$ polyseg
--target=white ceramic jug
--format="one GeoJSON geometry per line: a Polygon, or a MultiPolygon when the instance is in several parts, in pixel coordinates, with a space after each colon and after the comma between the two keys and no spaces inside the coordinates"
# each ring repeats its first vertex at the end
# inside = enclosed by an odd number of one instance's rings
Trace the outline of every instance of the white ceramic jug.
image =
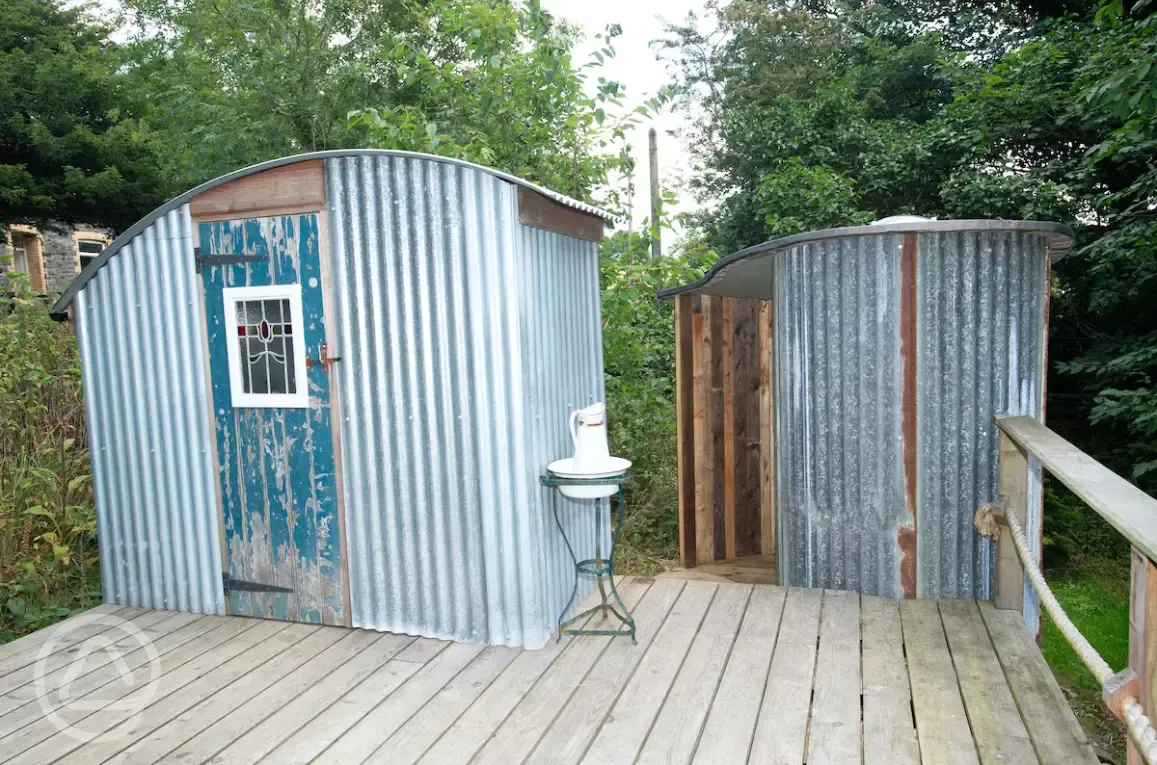
{"type": "Polygon", "coordinates": [[[570,427],[575,449],[574,468],[575,472],[585,472],[596,473],[606,469],[609,457],[604,404],[600,402],[580,410],[573,411],[570,416],[570,427]]]}

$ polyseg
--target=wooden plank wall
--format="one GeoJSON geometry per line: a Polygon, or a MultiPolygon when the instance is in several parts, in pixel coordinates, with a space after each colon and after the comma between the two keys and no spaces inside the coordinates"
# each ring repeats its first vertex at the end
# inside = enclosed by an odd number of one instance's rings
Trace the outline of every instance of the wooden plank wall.
{"type": "Polygon", "coordinates": [[[766,301],[687,294],[676,297],[676,340],[680,553],[683,567],[765,553],[775,553],[773,423],[770,306],[766,301]]]}

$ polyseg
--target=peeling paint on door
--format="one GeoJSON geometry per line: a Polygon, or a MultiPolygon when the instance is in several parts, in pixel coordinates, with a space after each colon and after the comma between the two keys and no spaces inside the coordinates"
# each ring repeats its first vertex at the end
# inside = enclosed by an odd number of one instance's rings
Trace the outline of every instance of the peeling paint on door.
{"type": "Polygon", "coordinates": [[[228,570],[231,579],[290,588],[290,593],[230,592],[230,611],[235,614],[325,624],[345,624],[341,552],[328,371],[319,364],[308,369],[309,408],[232,408],[226,342],[223,287],[301,284],[305,350],[309,359],[321,359],[327,331],[322,296],[318,218],[313,214],[201,223],[197,234],[202,254],[263,255],[258,261],[205,267],[202,274],[207,322],[218,463],[228,570]]]}

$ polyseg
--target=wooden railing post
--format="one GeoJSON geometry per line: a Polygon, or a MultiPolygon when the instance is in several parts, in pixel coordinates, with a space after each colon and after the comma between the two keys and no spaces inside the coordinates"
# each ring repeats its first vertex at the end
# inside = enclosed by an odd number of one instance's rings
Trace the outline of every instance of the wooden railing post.
{"type": "MultiPolygon", "coordinates": [[[[1132,552],[1130,600],[1129,666],[1139,678],[1140,684],[1139,702],[1148,715],[1152,716],[1151,710],[1157,710],[1157,565],[1145,554],[1134,548],[1132,552]]],[[[1128,745],[1128,765],[1143,765],[1143,759],[1131,740],[1128,745]]]]}
{"type": "MultiPolygon", "coordinates": [[[[999,502],[1006,515],[1014,516],[1022,529],[1026,527],[1028,492],[1028,456],[1001,430],[999,453],[999,502]]],[[[997,562],[995,604],[996,608],[1023,611],[1023,568],[1019,560],[1008,526],[1003,526],[997,548],[997,562]]]]}

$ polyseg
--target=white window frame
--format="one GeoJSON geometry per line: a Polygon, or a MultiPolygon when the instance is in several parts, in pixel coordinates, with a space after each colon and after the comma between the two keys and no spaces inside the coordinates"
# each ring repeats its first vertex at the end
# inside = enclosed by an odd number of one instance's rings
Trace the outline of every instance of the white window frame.
{"type": "Polygon", "coordinates": [[[78,236],[76,240],[77,259],[81,271],[85,266],[85,259],[91,260],[97,258],[107,246],[107,241],[101,238],[78,236]],[[95,253],[85,253],[80,247],[85,244],[95,244],[101,248],[95,253]]]}
{"type": "Polygon", "coordinates": [[[225,328],[228,340],[227,347],[232,407],[237,408],[309,408],[306,331],[303,320],[302,289],[299,284],[281,285],[223,288],[225,328]],[[246,393],[243,388],[242,362],[238,341],[237,303],[265,299],[288,299],[290,307],[290,320],[294,329],[296,393],[246,393]]]}
{"type": "Polygon", "coordinates": [[[12,260],[10,270],[17,273],[21,273],[27,275],[29,272],[29,267],[27,251],[28,247],[28,240],[32,235],[22,231],[11,231],[10,236],[11,244],[10,249],[12,260]],[[20,246],[18,247],[16,243],[19,236],[20,246]]]}

